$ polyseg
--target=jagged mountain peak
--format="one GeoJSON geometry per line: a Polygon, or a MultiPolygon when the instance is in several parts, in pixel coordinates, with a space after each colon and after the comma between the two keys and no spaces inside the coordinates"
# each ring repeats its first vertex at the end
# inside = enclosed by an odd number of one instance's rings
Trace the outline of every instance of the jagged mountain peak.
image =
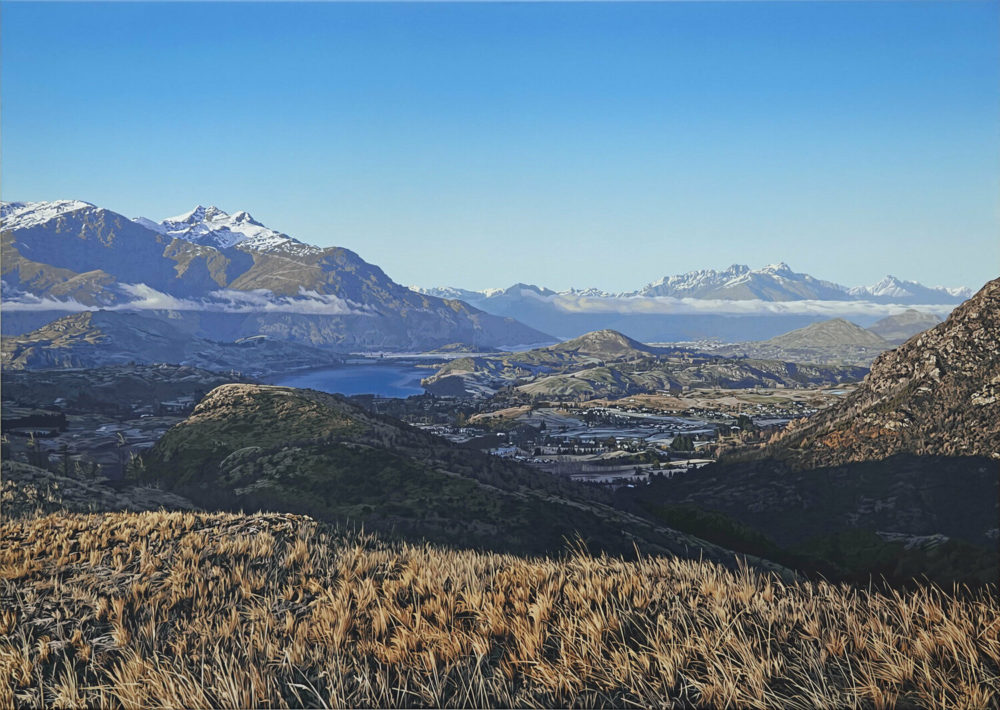
{"type": "Polygon", "coordinates": [[[257,221],[244,209],[231,214],[214,205],[206,206],[199,204],[194,209],[158,223],[139,216],[134,221],[162,234],[198,244],[222,249],[237,247],[246,251],[271,252],[283,252],[301,255],[320,253],[321,249],[304,243],[285,234],[269,228],[257,221]]]}

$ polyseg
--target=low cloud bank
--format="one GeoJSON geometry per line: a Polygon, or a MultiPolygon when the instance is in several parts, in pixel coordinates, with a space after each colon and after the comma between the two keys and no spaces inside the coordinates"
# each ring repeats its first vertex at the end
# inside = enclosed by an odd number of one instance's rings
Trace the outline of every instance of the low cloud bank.
{"type": "Polygon", "coordinates": [[[730,300],[640,296],[622,297],[594,297],[557,294],[549,296],[538,296],[539,300],[549,301],[555,308],[567,313],[582,314],[611,313],[621,315],[740,315],[773,316],[810,315],[831,318],[857,316],[886,317],[912,309],[943,316],[955,309],[955,304],[933,304],[919,305],[887,304],[862,301],[806,300],[775,302],[759,300],[730,300]]]}
{"type": "MultiPolygon", "coordinates": [[[[634,296],[593,296],[566,294],[542,294],[528,290],[525,295],[546,303],[558,311],[568,314],[660,315],[666,316],[697,315],[768,316],[867,317],[881,318],[914,309],[944,317],[954,309],[955,304],[891,304],[852,300],[805,300],[774,302],[759,300],[735,300],[634,296]]],[[[315,315],[374,315],[368,307],[335,296],[301,288],[296,296],[283,296],[264,289],[246,291],[226,289],[213,291],[203,298],[179,298],[142,284],[119,284],[120,291],[128,300],[114,305],[86,305],[72,299],[57,299],[29,294],[3,284],[2,311],[58,311],[75,312],[99,310],[163,310],[250,313],[270,312],[315,315]]],[[[472,304],[479,308],[486,304],[479,302],[472,304]]]]}
{"type": "Polygon", "coordinates": [[[119,284],[120,289],[129,300],[111,305],[85,305],[74,299],[55,299],[48,297],[40,297],[5,286],[3,290],[2,310],[14,312],[21,311],[56,311],[77,312],[103,310],[156,310],[201,311],[231,313],[252,313],[267,312],[324,315],[373,315],[371,310],[353,302],[334,296],[300,288],[297,296],[281,296],[264,289],[248,291],[226,290],[213,291],[205,298],[179,298],[159,291],[144,284],[119,284]]]}

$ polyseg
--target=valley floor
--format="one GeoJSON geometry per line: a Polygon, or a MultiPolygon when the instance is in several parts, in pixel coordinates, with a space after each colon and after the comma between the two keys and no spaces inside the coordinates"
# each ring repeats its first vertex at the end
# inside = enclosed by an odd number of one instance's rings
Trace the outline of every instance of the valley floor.
{"type": "Polygon", "coordinates": [[[150,512],[91,515],[57,514],[0,523],[0,706],[253,707],[321,706],[592,707],[988,707],[1000,700],[1000,604],[995,586],[957,596],[931,586],[889,594],[823,583],[783,583],[771,575],[670,558],[647,557],[631,562],[571,550],[557,558],[523,558],[382,541],[364,534],[338,531],[300,516],[150,512]]]}

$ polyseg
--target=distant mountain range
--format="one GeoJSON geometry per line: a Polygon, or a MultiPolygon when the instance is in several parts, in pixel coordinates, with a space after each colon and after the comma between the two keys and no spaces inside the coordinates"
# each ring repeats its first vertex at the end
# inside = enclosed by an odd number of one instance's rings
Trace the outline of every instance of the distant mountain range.
{"type": "Polygon", "coordinates": [[[521,282],[508,288],[477,291],[453,288],[413,288],[429,295],[458,299],[487,312],[512,318],[564,339],[595,330],[613,329],[645,342],[662,342],[713,339],[729,342],[763,340],[815,322],[839,316],[867,325],[913,306],[941,317],[972,294],[969,288],[928,287],[891,276],[870,287],[851,288],[793,271],[787,264],[781,263],[754,270],[744,265],[734,265],[724,270],[701,270],[663,278],[632,292],[612,293],[593,288],[558,291],[521,282]]]}
{"type": "Polygon", "coordinates": [[[793,271],[784,262],[753,270],[745,265],[733,265],[724,270],[700,270],[665,277],[634,291],[614,293],[592,288],[561,291],[520,283],[505,289],[489,289],[477,291],[447,287],[441,288],[412,288],[420,292],[441,297],[456,298],[472,303],[513,298],[562,296],[594,298],[626,298],[649,297],[689,298],[706,300],[783,302],[806,300],[841,301],[864,301],[887,304],[958,304],[973,294],[970,288],[927,287],[913,281],[902,280],[890,275],[872,286],[851,288],[793,271]]]}
{"type": "Polygon", "coordinates": [[[112,211],[81,201],[2,203],[3,293],[4,333],[23,333],[68,312],[106,308],[148,311],[148,317],[183,317],[193,324],[192,332],[199,337],[228,340],[265,333],[275,338],[340,349],[422,350],[461,341],[487,347],[553,342],[553,338],[513,320],[488,314],[461,302],[417,293],[396,283],[379,269],[345,248],[315,248],[261,224],[244,211],[230,215],[215,207],[198,207],[188,213],[158,223],[144,218],[130,219],[112,211]]]}

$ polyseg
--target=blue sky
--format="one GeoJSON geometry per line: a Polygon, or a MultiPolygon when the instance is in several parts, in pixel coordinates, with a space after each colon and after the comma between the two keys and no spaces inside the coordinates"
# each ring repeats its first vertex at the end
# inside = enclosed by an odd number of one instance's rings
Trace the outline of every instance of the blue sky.
{"type": "Polygon", "coordinates": [[[998,275],[1000,251],[1000,57],[997,2],[403,4],[271,3],[2,3],[2,197],[6,200],[83,199],[129,215],[163,219],[202,203],[251,212],[258,220],[310,243],[350,247],[403,284],[496,287],[520,282],[629,291],[669,273],[786,260],[794,269],[850,285],[872,283],[888,273],[934,285],[979,285],[998,275]]]}

